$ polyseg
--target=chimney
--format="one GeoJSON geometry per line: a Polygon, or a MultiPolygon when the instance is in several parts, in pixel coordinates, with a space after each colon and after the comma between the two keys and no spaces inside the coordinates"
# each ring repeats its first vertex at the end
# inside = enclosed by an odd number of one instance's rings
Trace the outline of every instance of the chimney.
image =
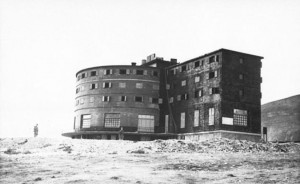
{"type": "Polygon", "coordinates": [[[132,66],[136,66],[136,63],[134,62],[131,63],[132,66]]]}
{"type": "Polygon", "coordinates": [[[171,58],[171,63],[177,64],[175,63],[177,63],[177,59],[171,58]]]}

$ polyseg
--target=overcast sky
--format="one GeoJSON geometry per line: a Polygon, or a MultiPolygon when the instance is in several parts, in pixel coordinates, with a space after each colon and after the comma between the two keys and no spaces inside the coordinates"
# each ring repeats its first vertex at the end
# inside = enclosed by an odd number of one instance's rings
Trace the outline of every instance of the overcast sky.
{"type": "Polygon", "coordinates": [[[97,0],[0,0],[0,137],[26,137],[33,136],[33,126],[38,122],[40,126],[40,136],[45,137],[57,137],[63,132],[72,131],[75,100],[75,73],[84,68],[103,65],[138,63],[147,56],[153,53],[166,59],[176,58],[181,62],[221,48],[229,49],[252,54],[264,57],[262,72],[263,81],[262,86],[262,104],[294,95],[300,94],[300,52],[300,1],[296,0],[267,1],[255,0],[209,0],[205,1],[199,0],[109,0],[105,1],[97,0]]]}

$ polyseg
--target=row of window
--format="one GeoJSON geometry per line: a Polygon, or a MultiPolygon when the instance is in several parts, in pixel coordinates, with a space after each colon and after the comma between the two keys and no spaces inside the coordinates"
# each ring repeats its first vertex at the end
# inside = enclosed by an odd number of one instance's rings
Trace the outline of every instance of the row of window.
{"type": "MultiPolygon", "coordinates": [[[[112,82],[104,82],[103,81],[102,86],[103,89],[108,88],[112,88],[113,86],[112,82]]],[[[89,84],[89,90],[99,89],[98,88],[98,83],[93,83],[89,84]]],[[[139,82],[135,84],[135,88],[139,89],[143,89],[144,87],[144,83],[139,82]]],[[[85,88],[82,84],[82,86],[76,88],[76,94],[80,92],[80,91],[84,91],[85,89],[85,88]]],[[[118,87],[121,88],[126,88],[126,86],[127,86],[125,82],[120,82],[119,84],[118,82],[118,87]]],[[[153,90],[159,90],[159,85],[157,84],[153,84],[152,87],[153,90]]]]}
{"type": "MultiPolygon", "coordinates": [[[[186,93],[182,94],[176,96],[177,101],[187,100],[189,99],[189,95],[186,93]]],[[[194,98],[196,98],[203,97],[204,95],[203,89],[199,89],[195,91],[194,94],[194,98]]],[[[220,91],[218,87],[212,87],[214,88],[209,88],[209,95],[215,94],[219,94],[220,92],[220,91]]],[[[169,103],[173,103],[174,101],[174,97],[170,97],[169,99],[169,103]]]]}
{"type": "MultiPolygon", "coordinates": [[[[204,66],[205,60],[206,59],[202,59],[200,60],[195,61],[191,64],[189,63],[185,65],[180,66],[170,70],[169,73],[169,74],[174,75],[176,74],[176,71],[183,72],[184,72],[190,69],[197,68],[204,66]]],[[[219,62],[220,60],[220,56],[218,55],[213,55],[208,58],[208,64],[214,63],[215,62],[219,62]]],[[[242,64],[244,63],[244,58],[239,58],[239,63],[242,64]]]]}
{"type": "MultiPolygon", "coordinates": [[[[154,132],[154,123],[155,119],[153,115],[138,115],[138,131],[145,132],[154,132]]],[[[247,126],[248,123],[247,120],[248,119],[246,110],[234,109],[233,118],[227,118],[232,123],[226,123],[229,125],[243,126],[247,126]]],[[[121,117],[120,113],[105,113],[104,118],[104,127],[109,128],[119,128],[121,124],[121,117]]],[[[86,115],[81,115],[80,128],[90,128],[92,115],[90,114],[84,114],[86,115]]],[[[208,125],[214,125],[215,123],[215,108],[209,108],[208,110],[209,114],[208,119],[208,125]]],[[[194,119],[193,126],[197,128],[200,124],[200,119],[204,119],[200,117],[200,110],[195,110],[194,113],[194,119]]],[[[184,112],[180,113],[180,128],[185,128],[186,124],[186,114],[187,113],[184,112]]],[[[169,117],[169,115],[165,115],[165,124],[166,132],[168,131],[169,117]]],[[[76,122],[76,117],[75,120],[76,122]]],[[[223,124],[225,123],[224,121],[223,124]]],[[[74,127],[75,129],[75,124],[74,127]]]]}
{"type": "MultiPolygon", "coordinates": [[[[231,121],[232,122],[226,125],[246,126],[247,126],[247,112],[246,110],[234,109],[234,113],[233,118],[227,118],[231,121]]],[[[215,123],[215,109],[213,108],[209,108],[208,125],[214,125],[215,123]]],[[[194,127],[198,127],[200,123],[200,119],[204,119],[202,118],[200,118],[200,110],[195,110],[194,113],[194,120],[193,125],[194,127]]],[[[183,111],[180,115],[180,128],[185,128],[186,123],[186,113],[184,112],[183,111]]],[[[165,119],[168,120],[168,116],[167,114],[165,119]]],[[[166,121],[167,123],[169,122],[167,121],[166,121]]],[[[223,123],[224,125],[224,122],[223,123]]]]}
{"type": "MultiPolygon", "coordinates": [[[[138,115],[138,131],[141,132],[154,132],[154,123],[155,119],[153,115],[138,115]]],[[[120,128],[121,124],[121,117],[120,113],[105,113],[104,118],[104,127],[107,128],[120,128]]],[[[83,114],[85,115],[81,115],[80,126],[80,128],[89,128],[91,127],[91,123],[92,115],[90,114],[83,114]]],[[[74,129],[79,127],[77,127],[75,125],[75,121],[74,124],[74,129]]],[[[76,122],[76,117],[75,120],[76,122]]]]}
{"type": "Polygon", "coordinates": [[[78,75],[77,77],[77,81],[80,81],[78,80],[83,79],[89,77],[97,76],[99,75],[99,71],[102,71],[103,73],[103,75],[114,75],[112,74],[121,75],[127,75],[131,74],[138,75],[148,75],[158,77],[160,72],[152,70],[134,69],[130,70],[132,69],[103,69],[101,70],[95,70],[87,72],[84,72],[78,75]]]}
{"type": "MultiPolygon", "coordinates": [[[[157,98],[149,97],[149,103],[156,104],[162,104],[163,100],[161,98],[157,98]]],[[[117,96],[119,97],[114,97],[115,99],[115,101],[121,102],[125,102],[129,101],[128,98],[128,96],[117,96]]],[[[145,97],[143,96],[134,96],[133,99],[134,102],[145,102],[145,97]]],[[[101,101],[104,102],[109,102],[113,101],[113,100],[111,96],[102,96],[101,101]]],[[[83,98],[76,100],[76,105],[83,104],[85,103],[85,99],[83,98]]],[[[87,103],[94,103],[95,101],[95,97],[90,97],[87,103]]]]}
{"type": "MultiPolygon", "coordinates": [[[[175,75],[176,73],[176,71],[183,72],[184,72],[190,69],[194,68],[198,68],[204,65],[205,59],[201,59],[203,60],[198,60],[194,62],[193,63],[192,65],[188,64],[177,67],[173,69],[171,69],[169,73],[172,75],[175,75]]],[[[219,56],[220,55],[215,55],[208,58],[208,64],[210,64],[214,62],[218,62],[220,61],[219,56]]]]}

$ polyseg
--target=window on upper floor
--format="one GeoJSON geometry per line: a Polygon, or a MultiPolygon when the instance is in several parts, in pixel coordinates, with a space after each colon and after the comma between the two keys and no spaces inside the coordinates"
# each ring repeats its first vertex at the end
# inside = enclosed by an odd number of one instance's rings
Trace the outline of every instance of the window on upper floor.
{"type": "Polygon", "coordinates": [[[105,102],[109,102],[110,100],[110,96],[102,96],[102,101],[105,102]]]}
{"type": "Polygon", "coordinates": [[[125,96],[120,96],[120,101],[124,102],[127,101],[127,97],[125,96]]]}
{"type": "Polygon", "coordinates": [[[209,79],[218,77],[218,72],[216,69],[215,71],[209,72],[209,79]]]}
{"type": "Polygon", "coordinates": [[[135,96],[135,102],[143,102],[143,97],[141,96],[135,96]]]}
{"type": "Polygon", "coordinates": [[[122,75],[127,74],[126,69],[121,69],[118,71],[120,72],[118,73],[122,75]]]}
{"type": "Polygon", "coordinates": [[[90,74],[90,76],[96,76],[97,75],[97,71],[91,71],[90,74]]]}
{"type": "Polygon", "coordinates": [[[92,103],[94,102],[94,97],[90,97],[89,102],[92,103]]]}
{"type": "Polygon", "coordinates": [[[144,70],[136,70],[136,75],[144,75],[144,70]]]}
{"type": "Polygon", "coordinates": [[[239,74],[239,80],[244,80],[244,75],[243,74],[239,74]]]}
{"type": "Polygon", "coordinates": [[[242,64],[244,63],[244,58],[239,58],[239,63],[242,64]]]}
{"type": "Polygon", "coordinates": [[[244,89],[239,89],[239,96],[242,97],[244,96],[244,89]]]}
{"type": "Polygon", "coordinates": [[[126,83],[124,82],[120,82],[119,84],[119,88],[126,88],[126,83]]]}
{"type": "Polygon", "coordinates": [[[86,78],[86,73],[82,73],[81,76],[82,80],[84,78],[86,78]]]}
{"type": "Polygon", "coordinates": [[[195,93],[195,98],[202,97],[203,95],[203,89],[199,89],[201,90],[196,90],[195,93]]]}
{"type": "Polygon", "coordinates": [[[187,66],[186,65],[182,65],[184,66],[181,66],[181,72],[183,72],[187,70],[187,66]]]}
{"type": "Polygon", "coordinates": [[[175,98],[171,97],[169,99],[169,103],[173,103],[174,99],[175,98]]]}
{"type": "Polygon", "coordinates": [[[209,88],[209,92],[210,96],[212,94],[219,94],[219,88],[217,87],[212,87],[214,88],[209,88]]]}
{"type": "Polygon", "coordinates": [[[219,55],[213,55],[215,56],[210,56],[209,59],[209,63],[218,62],[219,62],[219,55]]]}
{"type": "Polygon", "coordinates": [[[110,82],[104,82],[103,84],[103,88],[111,88],[112,87],[112,83],[110,82]]]}
{"type": "Polygon", "coordinates": [[[152,74],[154,76],[158,76],[158,71],[153,71],[152,74]]]}
{"type": "Polygon", "coordinates": [[[84,104],[84,99],[82,97],[80,100],[80,104],[84,104]]]}
{"type": "Polygon", "coordinates": [[[196,61],[194,64],[195,69],[196,68],[200,66],[200,61],[196,61]]]}
{"type": "Polygon", "coordinates": [[[166,89],[169,90],[170,88],[170,84],[166,84],[166,89]]]}
{"type": "Polygon", "coordinates": [[[157,104],[159,103],[159,98],[154,98],[150,97],[149,100],[150,103],[157,104]]]}
{"type": "Polygon", "coordinates": [[[94,83],[90,84],[90,89],[92,90],[93,89],[97,89],[98,87],[98,83],[94,83]]]}
{"type": "Polygon", "coordinates": [[[136,83],[136,88],[141,89],[143,88],[143,83],[136,83]]]}
{"type": "Polygon", "coordinates": [[[186,80],[182,80],[184,81],[181,81],[181,86],[186,86],[186,80]]]}
{"type": "Polygon", "coordinates": [[[154,90],[159,90],[159,85],[158,84],[154,84],[153,87],[154,90]]]}
{"type": "Polygon", "coordinates": [[[113,73],[112,70],[113,69],[107,69],[105,70],[104,71],[104,75],[111,75],[113,73]]]}
{"type": "Polygon", "coordinates": [[[195,83],[201,82],[200,81],[200,76],[196,76],[195,79],[195,83]]]}

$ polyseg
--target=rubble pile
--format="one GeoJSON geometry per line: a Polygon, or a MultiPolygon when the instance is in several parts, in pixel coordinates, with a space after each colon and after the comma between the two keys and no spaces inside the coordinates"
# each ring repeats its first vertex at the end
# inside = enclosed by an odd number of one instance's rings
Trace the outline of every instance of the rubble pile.
{"type": "Polygon", "coordinates": [[[290,143],[281,144],[277,143],[254,142],[243,140],[235,140],[227,139],[221,138],[223,139],[214,139],[201,142],[197,141],[193,141],[171,140],[165,140],[167,141],[158,140],[154,141],[156,145],[157,152],[180,152],[184,153],[197,152],[203,153],[220,151],[223,152],[292,152],[300,150],[300,144],[290,143]]]}

